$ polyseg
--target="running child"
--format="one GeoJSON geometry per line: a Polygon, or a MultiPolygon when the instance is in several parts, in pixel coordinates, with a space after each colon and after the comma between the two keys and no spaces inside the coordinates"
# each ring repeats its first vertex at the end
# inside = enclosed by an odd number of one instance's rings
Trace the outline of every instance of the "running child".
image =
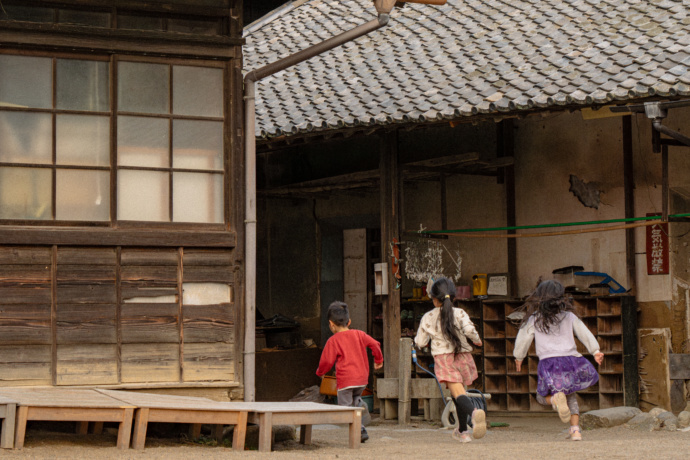
{"type": "Polygon", "coordinates": [[[445,383],[451,394],[457,409],[458,425],[451,437],[463,443],[472,441],[466,422],[471,415],[472,434],[475,439],[482,438],[486,432],[485,412],[481,409],[475,409],[464,388],[478,378],[475,362],[471,354],[472,348],[468,342],[468,338],[477,346],[482,346],[481,340],[471,320],[464,310],[454,307],[452,300],[457,290],[450,279],[443,277],[435,281],[427,291],[434,305],[434,309],[423,315],[414,341],[418,348],[425,347],[431,340],[431,352],[434,358],[434,369],[439,382],[445,383]]]}
{"type": "MultiPolygon", "coordinates": [[[[369,374],[369,364],[367,354],[367,348],[371,349],[374,359],[374,369],[380,369],[383,365],[383,356],[380,347],[380,343],[361,330],[349,329],[351,322],[347,305],[343,302],[335,301],[329,306],[328,313],[329,328],[334,335],[328,339],[322,353],[316,374],[321,378],[336,365],[336,377],[338,405],[353,407],[361,407],[363,403],[361,395],[368,382],[369,374]]],[[[361,442],[364,442],[370,438],[362,421],[361,442]]]]}
{"type": "Polygon", "coordinates": [[[580,441],[582,436],[579,424],[579,408],[575,393],[598,383],[599,376],[593,365],[577,351],[574,335],[583,343],[599,366],[603,361],[604,356],[595,337],[584,324],[572,311],[573,307],[570,299],[564,296],[564,288],[558,281],[548,280],[540,283],[535,291],[526,301],[526,311],[515,342],[514,354],[517,372],[521,370],[522,363],[534,338],[538,359],[538,382],[536,399],[541,404],[546,405],[551,404],[552,408],[557,411],[562,422],[566,423],[570,422],[570,440],[580,441]]]}

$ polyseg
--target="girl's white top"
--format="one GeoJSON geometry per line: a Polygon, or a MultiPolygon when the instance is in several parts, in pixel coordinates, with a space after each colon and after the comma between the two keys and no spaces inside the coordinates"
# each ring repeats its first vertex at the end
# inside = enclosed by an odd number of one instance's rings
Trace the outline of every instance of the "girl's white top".
{"type": "Polygon", "coordinates": [[[539,331],[535,326],[535,315],[532,315],[520,329],[517,336],[514,349],[514,357],[518,360],[524,360],[533,339],[535,340],[536,354],[541,359],[563,356],[582,356],[577,350],[574,335],[581,341],[592,355],[599,352],[599,345],[595,337],[579,318],[571,312],[563,312],[559,314],[561,320],[556,324],[551,326],[548,334],[539,331]]]}
{"type": "MultiPolygon", "coordinates": [[[[442,332],[440,318],[441,308],[435,308],[423,315],[415,339],[415,344],[420,348],[425,347],[431,339],[431,352],[433,356],[443,354],[454,353],[455,351],[452,345],[445,337],[442,332]]],[[[459,308],[453,308],[455,329],[460,340],[461,344],[461,352],[468,352],[472,351],[472,346],[468,343],[467,338],[477,343],[480,339],[473,323],[465,311],[459,308]]]]}

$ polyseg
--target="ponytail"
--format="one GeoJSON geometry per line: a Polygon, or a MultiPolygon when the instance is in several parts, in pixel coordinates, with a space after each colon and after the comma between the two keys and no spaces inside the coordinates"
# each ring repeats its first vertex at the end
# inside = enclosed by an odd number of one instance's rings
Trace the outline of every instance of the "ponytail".
{"type": "Polygon", "coordinates": [[[452,345],[456,353],[461,350],[462,344],[457,332],[454,319],[454,306],[452,301],[455,293],[455,287],[452,281],[447,278],[443,277],[434,282],[431,288],[430,296],[442,302],[440,317],[440,322],[442,334],[452,345]]]}

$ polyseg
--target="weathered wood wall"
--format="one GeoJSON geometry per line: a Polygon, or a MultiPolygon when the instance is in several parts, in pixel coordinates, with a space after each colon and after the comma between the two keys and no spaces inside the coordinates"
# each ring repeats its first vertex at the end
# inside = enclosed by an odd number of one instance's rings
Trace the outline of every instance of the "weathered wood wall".
{"type": "Polygon", "coordinates": [[[205,305],[184,305],[183,298],[183,283],[209,283],[233,287],[235,269],[232,250],[171,248],[157,249],[114,247],[0,246],[0,386],[25,385],[108,385],[144,383],[225,382],[234,385],[236,373],[236,327],[239,323],[234,301],[205,305]]]}

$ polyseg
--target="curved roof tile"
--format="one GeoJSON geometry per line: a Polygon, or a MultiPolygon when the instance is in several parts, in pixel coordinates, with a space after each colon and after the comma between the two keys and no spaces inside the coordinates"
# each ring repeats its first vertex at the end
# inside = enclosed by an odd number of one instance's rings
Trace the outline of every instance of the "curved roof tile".
{"type": "MultiPolygon", "coordinates": [[[[393,10],[388,26],[258,82],[256,135],[265,138],[361,125],[411,123],[542,109],[570,104],[584,106],[657,96],[690,96],[690,13],[685,0],[510,0],[448,0],[445,6],[410,4],[393,10]]],[[[245,71],[254,70],[375,18],[372,0],[308,0],[270,21],[252,27],[244,46],[245,71]]]]}

